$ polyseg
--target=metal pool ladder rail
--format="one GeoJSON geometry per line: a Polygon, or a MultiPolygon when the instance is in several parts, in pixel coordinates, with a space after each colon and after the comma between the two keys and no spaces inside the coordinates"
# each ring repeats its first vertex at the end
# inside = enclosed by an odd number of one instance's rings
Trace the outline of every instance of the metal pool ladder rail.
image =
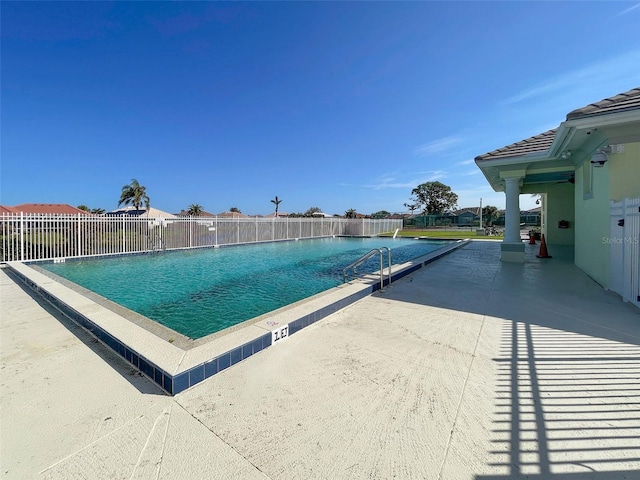
{"type": "Polygon", "coordinates": [[[147,235],[147,239],[149,244],[148,252],[153,253],[166,250],[166,246],[163,241],[161,237],[158,233],[154,233],[153,238],[149,235],[147,235]]]}
{"type": "Polygon", "coordinates": [[[386,250],[388,254],[388,284],[391,284],[391,270],[392,260],[391,249],[387,247],[382,247],[373,249],[343,269],[343,283],[347,283],[347,272],[352,269],[355,276],[357,273],[357,267],[359,266],[370,258],[378,254],[380,258],[380,289],[383,289],[384,285],[384,278],[383,251],[386,250]]]}

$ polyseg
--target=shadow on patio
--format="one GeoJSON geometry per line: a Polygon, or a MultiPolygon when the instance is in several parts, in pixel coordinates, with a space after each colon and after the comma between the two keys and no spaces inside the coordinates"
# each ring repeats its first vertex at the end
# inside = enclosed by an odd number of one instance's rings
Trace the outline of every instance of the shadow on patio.
{"type": "Polygon", "coordinates": [[[640,469],[628,470],[629,465],[640,463],[640,349],[636,346],[525,323],[515,322],[505,326],[501,342],[501,355],[494,360],[499,363],[492,434],[491,465],[505,474],[477,476],[478,480],[513,478],[544,479],[623,479],[640,478],[640,469]]]}
{"type": "Polygon", "coordinates": [[[535,257],[538,247],[527,245],[527,261],[524,265],[500,263],[499,244],[475,242],[423,269],[425,276],[409,288],[404,288],[390,294],[389,299],[432,306],[454,315],[456,311],[475,314],[482,318],[502,321],[501,338],[487,339],[495,353],[492,359],[495,382],[492,419],[484,427],[489,433],[488,453],[481,455],[486,468],[476,470],[476,480],[523,479],[599,479],[616,480],[640,478],[640,311],[601,287],[573,265],[571,249],[556,247],[553,259],[540,260],[535,257]]]}

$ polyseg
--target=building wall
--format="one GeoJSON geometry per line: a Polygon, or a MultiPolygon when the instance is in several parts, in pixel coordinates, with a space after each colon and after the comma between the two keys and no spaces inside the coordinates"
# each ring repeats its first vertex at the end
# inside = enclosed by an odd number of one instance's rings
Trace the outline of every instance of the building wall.
{"type": "Polygon", "coordinates": [[[609,155],[609,167],[611,183],[610,187],[611,191],[611,200],[618,202],[626,198],[635,198],[640,196],[640,143],[626,143],[624,153],[609,155]]]}
{"type": "Polygon", "coordinates": [[[609,236],[610,224],[610,182],[609,161],[603,168],[591,168],[590,157],[577,167],[575,174],[575,187],[574,191],[575,211],[575,264],[602,286],[607,288],[609,281],[609,245],[603,240],[609,236]],[[591,176],[592,183],[591,192],[586,195],[583,182],[591,176]]]}
{"type": "Polygon", "coordinates": [[[542,231],[545,235],[545,240],[547,244],[564,245],[574,245],[576,223],[575,218],[574,185],[568,182],[557,184],[541,184],[526,186],[522,188],[522,193],[534,193],[543,195],[543,201],[542,203],[544,224],[542,226],[542,231]],[[569,222],[569,229],[558,229],[558,221],[565,220],[569,222]]]}
{"type": "Polygon", "coordinates": [[[574,185],[568,182],[566,183],[549,185],[546,194],[546,207],[548,207],[545,213],[546,225],[546,240],[549,245],[574,245],[576,224],[575,219],[574,185]],[[558,227],[558,222],[562,220],[569,221],[569,228],[564,229],[558,227]]]}

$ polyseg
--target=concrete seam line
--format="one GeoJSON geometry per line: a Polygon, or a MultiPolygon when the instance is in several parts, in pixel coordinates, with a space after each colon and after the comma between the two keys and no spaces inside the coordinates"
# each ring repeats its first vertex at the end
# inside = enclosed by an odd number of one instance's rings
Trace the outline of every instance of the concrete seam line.
{"type": "MultiPolygon", "coordinates": [[[[486,320],[486,315],[483,315],[482,321],[473,351],[471,360],[459,400],[450,433],[446,444],[442,462],[437,476],[438,480],[442,479],[442,473],[444,469],[447,459],[453,436],[460,412],[463,399],[464,398],[468,382],[475,359],[479,343],[486,320]]],[[[490,292],[493,292],[497,276],[497,272],[496,270],[491,283],[490,292]]],[[[485,303],[489,303],[488,297],[485,303]]]]}
{"type": "MultiPolygon", "coordinates": [[[[158,423],[162,417],[169,414],[168,410],[163,410],[159,416],[156,419],[151,429],[150,430],[144,445],[141,450],[138,457],[137,461],[133,469],[129,478],[131,480],[134,476],[137,469],[141,462],[143,455],[147,448],[149,444],[151,438],[156,429],[158,423]]],[[[167,418],[167,425],[169,421],[167,418]]],[[[163,446],[164,444],[164,438],[163,440],[163,446]]]]}
{"type": "Polygon", "coordinates": [[[190,416],[193,418],[205,428],[209,431],[225,445],[227,446],[237,455],[252,466],[266,478],[264,479],[272,479],[255,464],[248,459],[243,455],[234,447],[222,438],[215,432],[190,412],[182,405],[176,401],[176,404],[190,416]]]}
{"type": "Polygon", "coordinates": [[[141,415],[112,431],[96,440],[76,451],[70,454],[63,458],[46,468],[39,472],[40,475],[51,469],[70,458],[92,446],[98,443],[104,439],[112,435],[122,429],[128,426],[144,417],[144,415],[141,415]]]}
{"type": "Polygon", "coordinates": [[[464,398],[468,382],[474,362],[476,357],[476,353],[484,325],[486,316],[483,316],[482,324],[481,325],[471,358],[471,360],[466,377],[465,378],[462,390],[456,410],[455,416],[453,422],[446,445],[441,466],[438,473],[438,479],[442,479],[442,474],[448,455],[453,436],[460,412],[463,399],[464,398]]]}
{"type": "Polygon", "coordinates": [[[168,416],[162,443],[162,448],[160,456],[160,460],[158,463],[157,473],[156,476],[156,480],[160,478],[161,471],[163,463],[164,451],[165,451],[166,443],[168,432],[172,410],[174,403],[172,402],[169,407],[168,416]]]}

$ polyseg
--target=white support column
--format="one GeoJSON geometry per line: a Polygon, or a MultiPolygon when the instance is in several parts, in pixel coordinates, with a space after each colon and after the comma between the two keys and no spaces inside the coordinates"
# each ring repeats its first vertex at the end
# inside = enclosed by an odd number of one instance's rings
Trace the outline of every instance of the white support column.
{"type": "Polygon", "coordinates": [[[519,204],[520,182],[520,177],[510,177],[505,179],[506,206],[505,221],[505,237],[504,241],[512,243],[515,242],[521,243],[520,234],[520,211],[519,204]]]}
{"type": "Polygon", "coordinates": [[[524,245],[521,240],[520,235],[520,209],[519,205],[520,183],[522,179],[521,175],[515,176],[505,176],[506,211],[505,214],[505,237],[501,247],[501,260],[507,262],[524,262],[524,245]]]}

